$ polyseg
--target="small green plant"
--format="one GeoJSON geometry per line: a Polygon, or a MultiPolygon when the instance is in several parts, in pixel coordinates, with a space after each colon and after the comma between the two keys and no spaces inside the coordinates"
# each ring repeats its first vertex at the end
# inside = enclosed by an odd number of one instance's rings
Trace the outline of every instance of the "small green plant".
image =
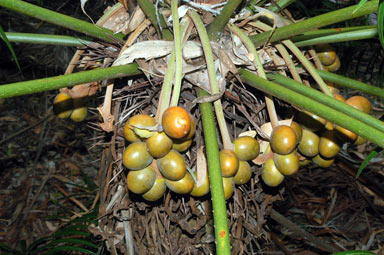
{"type": "Polygon", "coordinates": [[[3,243],[0,242],[0,248],[1,254],[8,255],[27,255],[42,254],[46,255],[51,254],[58,254],[66,252],[73,253],[79,252],[83,254],[102,254],[103,248],[103,243],[93,238],[88,230],[88,226],[91,224],[97,224],[97,215],[98,211],[96,207],[93,211],[78,218],[70,221],[50,236],[37,239],[27,247],[25,241],[19,241],[19,249],[13,249],[3,243]]]}

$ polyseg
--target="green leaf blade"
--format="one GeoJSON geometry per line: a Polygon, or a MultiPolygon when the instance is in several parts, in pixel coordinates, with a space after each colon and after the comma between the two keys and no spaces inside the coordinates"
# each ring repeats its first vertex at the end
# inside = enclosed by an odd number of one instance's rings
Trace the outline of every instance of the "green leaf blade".
{"type": "Polygon", "coordinates": [[[354,11],[352,12],[355,13],[362,7],[363,7],[363,5],[368,1],[366,0],[361,0],[354,11]]]}
{"type": "Polygon", "coordinates": [[[379,36],[379,38],[382,48],[384,49],[384,14],[384,1],[382,0],[380,0],[379,3],[378,11],[377,22],[377,28],[379,36]]]}
{"type": "Polygon", "coordinates": [[[362,163],[360,166],[356,175],[356,179],[359,178],[359,177],[364,169],[365,169],[369,162],[376,156],[379,151],[381,151],[381,148],[378,148],[378,149],[371,151],[369,155],[367,157],[362,163]]]}
{"type": "Polygon", "coordinates": [[[2,27],[0,25],[0,38],[4,41],[11,53],[13,58],[14,59],[17,66],[21,74],[22,72],[22,71],[16,55],[13,48],[4,31],[2,27]]]}

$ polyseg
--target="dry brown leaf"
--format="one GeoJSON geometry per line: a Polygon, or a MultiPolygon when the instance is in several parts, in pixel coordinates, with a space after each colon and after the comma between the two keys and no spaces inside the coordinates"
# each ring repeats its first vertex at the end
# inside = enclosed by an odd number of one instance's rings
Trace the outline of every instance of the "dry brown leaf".
{"type": "Polygon", "coordinates": [[[103,119],[103,123],[99,123],[99,125],[104,131],[108,132],[112,132],[114,129],[113,121],[114,123],[114,117],[111,113],[111,104],[113,88],[113,83],[108,85],[106,91],[103,106],[97,108],[103,119]]]}
{"type": "MultiPolygon", "coordinates": [[[[269,136],[270,136],[273,130],[272,127],[271,122],[266,122],[268,123],[264,123],[261,127],[262,130],[269,136]]],[[[289,120],[281,120],[279,121],[279,125],[285,125],[290,126],[292,122],[292,119],[287,119],[289,120]]]]}
{"type": "Polygon", "coordinates": [[[232,41],[233,49],[232,47],[233,52],[237,57],[245,62],[250,62],[250,60],[248,57],[248,51],[241,41],[240,38],[233,34],[232,35],[232,41]]]}
{"type": "Polygon", "coordinates": [[[199,103],[204,103],[213,102],[219,99],[223,96],[224,92],[219,92],[221,93],[217,93],[212,95],[199,97],[195,99],[192,103],[192,104],[199,103]]]}
{"type": "MultiPolygon", "coordinates": [[[[163,57],[170,54],[174,46],[174,42],[170,41],[156,40],[152,40],[150,41],[144,41],[136,43],[124,50],[114,63],[113,66],[117,66],[132,63],[137,59],[144,59],[146,60],[163,57]]],[[[183,57],[186,59],[196,58],[197,57],[202,56],[203,52],[200,44],[192,41],[188,41],[184,44],[183,51],[183,57]]]]}
{"type": "Polygon", "coordinates": [[[102,26],[103,27],[111,30],[117,33],[118,32],[123,32],[124,34],[123,28],[128,25],[127,24],[129,21],[129,15],[128,13],[122,4],[116,4],[113,11],[111,12],[109,17],[100,21],[97,22],[97,24],[102,26]]]}
{"type": "Polygon", "coordinates": [[[99,86],[98,82],[89,82],[91,83],[82,84],[74,86],[72,89],[67,89],[67,91],[66,92],[70,94],[73,99],[78,98],[82,98],[96,94],[99,88],[99,86]]]}
{"type": "Polygon", "coordinates": [[[239,137],[248,136],[255,138],[257,134],[258,133],[254,130],[251,130],[243,132],[238,135],[239,137]]]}
{"type": "Polygon", "coordinates": [[[234,74],[236,74],[238,73],[237,69],[235,65],[231,59],[226,52],[222,49],[219,50],[219,55],[221,70],[223,77],[226,77],[228,71],[229,71],[234,74]]]}
{"type": "Polygon", "coordinates": [[[129,20],[125,29],[123,28],[122,32],[125,34],[127,34],[135,30],[144,22],[145,18],[146,18],[144,13],[140,7],[138,6],[137,6],[134,11],[131,18],[129,20]]]}
{"type": "Polygon", "coordinates": [[[188,81],[194,85],[199,87],[209,92],[210,92],[210,86],[209,79],[207,71],[207,69],[203,69],[192,73],[186,74],[185,77],[188,81]]]}
{"type": "Polygon", "coordinates": [[[197,187],[201,186],[204,182],[207,176],[207,164],[204,152],[204,148],[202,145],[197,151],[197,156],[196,165],[197,171],[196,169],[197,174],[197,178],[196,187],[197,187]]]}
{"type": "Polygon", "coordinates": [[[13,122],[14,121],[18,121],[19,119],[15,117],[9,116],[3,116],[5,117],[0,117],[0,121],[9,121],[13,122]]]}
{"type": "Polygon", "coordinates": [[[259,155],[256,159],[252,160],[252,162],[258,165],[260,165],[264,164],[267,159],[268,161],[268,159],[273,157],[273,153],[271,152],[269,152],[265,154],[259,154],[259,155]]]}
{"type": "Polygon", "coordinates": [[[261,7],[255,6],[254,7],[258,13],[263,14],[261,15],[267,17],[271,19],[275,22],[276,27],[282,27],[290,24],[292,23],[288,20],[283,18],[279,15],[267,9],[261,7]]]}

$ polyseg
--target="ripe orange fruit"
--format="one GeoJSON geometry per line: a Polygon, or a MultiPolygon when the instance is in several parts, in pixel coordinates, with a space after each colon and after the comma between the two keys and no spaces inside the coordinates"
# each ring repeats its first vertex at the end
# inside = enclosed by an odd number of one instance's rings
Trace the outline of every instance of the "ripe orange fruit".
{"type": "Polygon", "coordinates": [[[174,107],[170,107],[163,113],[162,118],[162,125],[165,133],[172,138],[179,139],[186,137],[189,133],[191,129],[191,118],[189,114],[184,108],[177,106],[172,106],[174,107]]]}

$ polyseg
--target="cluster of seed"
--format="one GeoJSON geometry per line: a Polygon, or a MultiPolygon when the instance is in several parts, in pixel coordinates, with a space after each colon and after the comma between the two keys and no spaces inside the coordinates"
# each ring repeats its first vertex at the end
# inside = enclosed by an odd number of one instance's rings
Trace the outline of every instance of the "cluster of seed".
{"type": "Polygon", "coordinates": [[[229,199],[233,193],[235,184],[238,185],[245,184],[250,180],[252,173],[250,165],[247,161],[250,161],[256,158],[259,154],[260,150],[260,146],[258,142],[255,138],[248,136],[242,136],[235,139],[234,144],[234,150],[224,149],[220,151],[220,159],[225,199],[229,199]]]}
{"type": "MultiPolygon", "coordinates": [[[[149,201],[155,201],[162,197],[167,188],[178,194],[190,194],[196,197],[201,197],[209,193],[209,179],[207,174],[202,183],[198,186],[188,170],[183,156],[181,153],[186,151],[192,144],[192,140],[196,130],[196,124],[194,120],[186,110],[181,107],[170,107],[163,113],[161,122],[162,132],[151,131],[156,125],[155,119],[148,115],[136,115],[130,118],[126,123],[124,127],[124,136],[130,143],[126,148],[123,154],[123,164],[129,171],[127,178],[127,186],[130,191],[137,194],[141,194],[143,198],[149,201]],[[159,170],[160,174],[155,171],[155,167],[159,170]]],[[[259,155],[260,147],[258,141],[251,137],[246,136],[237,138],[234,142],[234,151],[225,149],[220,151],[220,158],[225,196],[226,200],[232,196],[235,184],[239,185],[248,182],[252,174],[250,166],[247,161],[255,159],[259,155]]],[[[193,173],[197,179],[198,171],[193,173]]]]}
{"type": "Polygon", "coordinates": [[[84,101],[80,99],[73,99],[69,94],[65,93],[60,93],[54,98],[53,109],[54,113],[60,118],[64,119],[69,118],[76,122],[80,122],[84,120],[86,118],[87,114],[87,108],[88,107],[84,106],[84,101]]]}
{"type": "MultiPolygon", "coordinates": [[[[276,127],[273,131],[271,135],[270,145],[273,153],[273,157],[267,159],[263,166],[262,175],[263,181],[268,185],[273,187],[277,186],[284,180],[284,176],[296,173],[300,167],[312,161],[315,164],[323,168],[330,167],[334,162],[336,156],[344,143],[352,143],[360,145],[366,142],[366,139],[356,135],[356,134],[342,127],[333,124],[315,115],[311,115],[306,113],[300,113],[297,117],[298,123],[292,122],[291,126],[281,125],[276,127]]],[[[357,109],[369,114],[371,110],[371,104],[365,97],[359,96],[354,96],[346,100],[338,94],[335,98],[357,109]]]]}
{"type": "MultiPolygon", "coordinates": [[[[181,153],[186,151],[190,147],[192,143],[196,128],[195,122],[193,118],[186,110],[178,106],[168,108],[163,114],[161,122],[162,132],[152,131],[156,125],[155,119],[148,115],[139,114],[132,117],[127,121],[124,127],[124,136],[130,143],[126,148],[123,154],[123,164],[129,171],[127,178],[128,189],[133,193],[140,194],[148,201],[155,201],[162,197],[165,192],[167,187],[174,192],[181,194],[187,194],[192,192],[195,187],[195,183],[190,173],[188,172],[184,157],[181,153]],[[156,174],[155,167],[159,170],[162,175],[156,174]]],[[[209,184],[207,190],[205,194],[209,192],[209,184]]]]}

